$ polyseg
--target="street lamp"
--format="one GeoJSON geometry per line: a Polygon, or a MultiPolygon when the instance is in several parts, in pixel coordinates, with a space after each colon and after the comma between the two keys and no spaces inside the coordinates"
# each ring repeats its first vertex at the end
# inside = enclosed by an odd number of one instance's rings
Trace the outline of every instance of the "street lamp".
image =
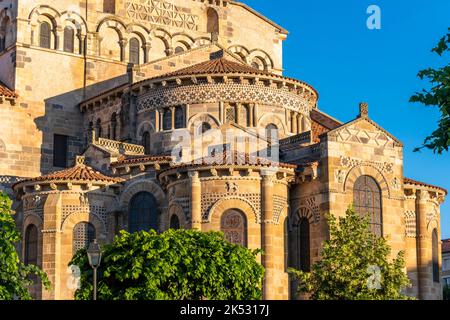
{"type": "Polygon", "coordinates": [[[93,300],[97,300],[97,268],[100,266],[101,260],[102,255],[100,246],[95,238],[94,240],[89,246],[87,253],[90,266],[93,268],[93,300]]]}

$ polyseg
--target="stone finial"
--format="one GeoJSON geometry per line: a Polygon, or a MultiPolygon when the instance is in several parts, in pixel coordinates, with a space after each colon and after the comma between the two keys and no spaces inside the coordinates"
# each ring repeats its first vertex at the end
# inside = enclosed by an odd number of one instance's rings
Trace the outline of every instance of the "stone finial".
{"type": "Polygon", "coordinates": [[[368,103],[364,102],[361,102],[359,105],[359,117],[363,117],[366,118],[368,117],[369,109],[368,103]]]}
{"type": "Polygon", "coordinates": [[[78,166],[85,165],[85,157],[83,156],[76,156],[76,158],[75,162],[76,166],[78,166]]]}

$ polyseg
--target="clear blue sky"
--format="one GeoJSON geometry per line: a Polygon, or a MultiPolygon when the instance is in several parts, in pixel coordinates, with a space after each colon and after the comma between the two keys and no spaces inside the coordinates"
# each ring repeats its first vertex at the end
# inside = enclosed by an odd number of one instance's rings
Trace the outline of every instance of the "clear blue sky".
{"type": "MultiPolygon", "coordinates": [[[[262,0],[244,0],[245,3],[287,29],[290,33],[284,45],[284,61],[285,75],[305,81],[315,87],[320,95],[319,108],[340,120],[345,122],[354,119],[358,112],[358,102],[365,101],[369,103],[370,117],[404,143],[404,173],[406,177],[441,186],[450,190],[450,153],[440,156],[428,151],[414,154],[413,149],[420,146],[426,136],[435,128],[439,115],[438,111],[418,104],[409,104],[409,97],[416,91],[426,86],[426,82],[421,82],[416,76],[419,70],[429,67],[441,66],[449,62],[449,54],[442,59],[430,52],[450,26],[450,0],[374,0],[370,1],[360,0],[337,1],[333,0],[280,0],[276,1],[262,0]],[[367,15],[366,10],[372,3],[381,7],[381,30],[369,30],[366,26],[367,15]]],[[[441,210],[442,238],[450,238],[450,195],[441,210]]]]}

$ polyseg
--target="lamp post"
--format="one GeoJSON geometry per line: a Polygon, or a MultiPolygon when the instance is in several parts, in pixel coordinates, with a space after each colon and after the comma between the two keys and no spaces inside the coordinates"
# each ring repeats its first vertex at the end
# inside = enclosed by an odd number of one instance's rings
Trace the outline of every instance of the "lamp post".
{"type": "Polygon", "coordinates": [[[90,266],[93,268],[93,300],[97,300],[97,268],[100,266],[101,260],[102,255],[100,246],[95,238],[94,240],[89,246],[87,253],[90,266]]]}

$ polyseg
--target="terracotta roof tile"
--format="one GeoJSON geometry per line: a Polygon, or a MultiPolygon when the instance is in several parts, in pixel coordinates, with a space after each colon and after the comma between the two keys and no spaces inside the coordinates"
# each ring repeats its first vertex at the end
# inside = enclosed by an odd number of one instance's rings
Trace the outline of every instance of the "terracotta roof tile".
{"type": "Polygon", "coordinates": [[[447,194],[448,194],[448,191],[445,189],[441,187],[429,184],[415,180],[408,178],[404,178],[404,183],[407,184],[415,185],[420,186],[428,187],[436,189],[439,189],[443,191],[447,194]]]}
{"type": "Polygon", "coordinates": [[[117,166],[131,164],[137,164],[141,163],[150,162],[169,163],[172,162],[173,158],[169,156],[153,156],[143,155],[141,156],[122,156],[115,162],[110,165],[113,166],[117,166]]]}
{"type": "Polygon", "coordinates": [[[223,153],[198,159],[192,161],[187,163],[175,164],[170,168],[179,168],[195,166],[218,166],[241,165],[253,165],[258,166],[277,167],[295,169],[298,165],[279,162],[275,162],[265,158],[253,156],[246,153],[235,151],[232,152],[228,151],[224,151],[223,153]]]}
{"type": "Polygon", "coordinates": [[[342,125],[343,124],[324,113],[317,110],[311,110],[310,115],[312,121],[311,125],[312,135],[312,139],[314,143],[320,142],[319,136],[342,125]]]}
{"type": "Polygon", "coordinates": [[[8,98],[17,98],[17,94],[12,90],[10,89],[5,85],[1,82],[0,83],[0,96],[2,96],[8,98]]]}
{"type": "Polygon", "coordinates": [[[450,253],[450,239],[444,239],[446,240],[442,240],[442,253],[450,253]]]}
{"type": "Polygon", "coordinates": [[[96,182],[115,183],[119,183],[125,181],[121,178],[110,177],[96,171],[92,168],[82,163],[79,162],[73,167],[64,170],[58,171],[45,175],[26,180],[23,180],[17,183],[13,187],[19,184],[34,182],[44,182],[73,181],[85,181],[96,182]]]}

